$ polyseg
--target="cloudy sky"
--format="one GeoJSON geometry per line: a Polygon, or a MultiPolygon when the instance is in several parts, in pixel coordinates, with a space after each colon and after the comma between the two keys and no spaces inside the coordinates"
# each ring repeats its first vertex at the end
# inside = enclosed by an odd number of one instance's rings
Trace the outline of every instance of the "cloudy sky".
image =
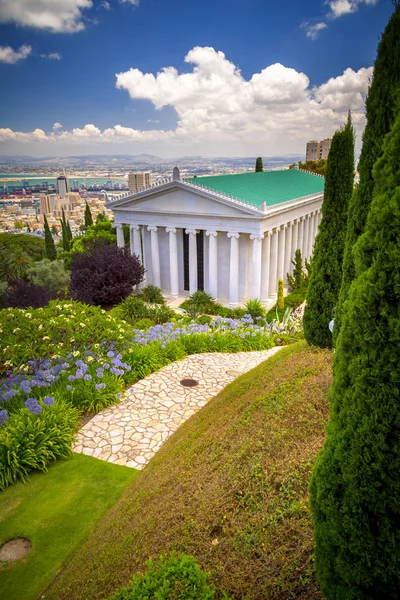
{"type": "Polygon", "coordinates": [[[303,152],[307,139],[328,137],[345,121],[348,109],[352,110],[359,140],[364,126],[364,103],[378,41],[392,10],[391,0],[290,0],[283,2],[265,0],[131,0],[0,0],[0,154],[25,154],[35,156],[60,156],[72,154],[149,153],[164,157],[191,155],[216,156],[278,155],[303,152]]]}

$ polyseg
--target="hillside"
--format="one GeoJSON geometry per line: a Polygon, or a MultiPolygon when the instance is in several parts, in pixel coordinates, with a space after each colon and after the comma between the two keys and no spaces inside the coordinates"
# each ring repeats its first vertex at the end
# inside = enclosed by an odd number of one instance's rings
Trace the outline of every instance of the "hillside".
{"type": "Polygon", "coordinates": [[[308,481],[315,459],[324,439],[324,430],[328,415],[327,391],[331,380],[331,352],[312,349],[302,342],[285,348],[271,359],[231,384],[181,427],[128,488],[120,500],[46,593],[46,600],[92,600],[109,597],[117,586],[127,583],[133,573],[143,569],[145,560],[172,549],[194,555],[202,567],[211,571],[213,581],[219,590],[226,590],[232,598],[252,600],[292,598],[307,600],[322,598],[315,580],[313,565],[313,534],[308,502],[308,481]]]}

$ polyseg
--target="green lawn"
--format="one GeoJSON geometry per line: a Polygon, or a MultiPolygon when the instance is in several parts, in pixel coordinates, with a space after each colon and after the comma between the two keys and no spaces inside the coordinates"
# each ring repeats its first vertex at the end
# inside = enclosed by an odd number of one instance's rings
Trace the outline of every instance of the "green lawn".
{"type": "Polygon", "coordinates": [[[37,600],[58,573],[68,562],[96,525],[117,500],[130,482],[138,475],[135,470],[105,462],[82,455],[74,455],[71,459],[57,462],[51,465],[47,473],[34,473],[27,484],[17,483],[0,494],[0,545],[9,539],[21,536],[30,539],[32,546],[30,553],[22,559],[13,563],[3,563],[0,567],[0,597],[5,600],[37,600]]]}

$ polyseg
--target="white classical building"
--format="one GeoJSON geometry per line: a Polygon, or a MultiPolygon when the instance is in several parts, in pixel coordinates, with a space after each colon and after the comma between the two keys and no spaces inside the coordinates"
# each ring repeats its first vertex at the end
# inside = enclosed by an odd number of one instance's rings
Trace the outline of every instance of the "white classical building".
{"type": "Polygon", "coordinates": [[[310,258],[321,217],[324,183],[324,177],[296,170],[203,177],[182,180],[176,167],[171,178],[163,180],[135,193],[128,192],[109,199],[105,206],[113,211],[119,247],[124,245],[123,224],[130,225],[130,251],[138,256],[146,269],[146,284],[152,284],[162,288],[165,294],[176,297],[204,289],[221,301],[235,307],[250,298],[259,298],[263,303],[276,294],[278,278],[286,279],[286,274],[292,271],[291,261],[298,247],[304,258],[310,258]]]}

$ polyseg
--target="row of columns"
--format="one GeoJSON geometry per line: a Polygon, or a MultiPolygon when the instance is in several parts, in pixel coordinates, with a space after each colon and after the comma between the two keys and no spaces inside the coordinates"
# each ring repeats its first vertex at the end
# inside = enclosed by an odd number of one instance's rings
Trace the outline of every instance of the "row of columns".
{"type": "MultiPolygon", "coordinates": [[[[252,275],[251,296],[265,302],[269,296],[276,293],[277,282],[279,278],[286,280],[286,274],[292,271],[291,261],[297,248],[301,249],[302,257],[307,259],[312,255],[314,241],[321,218],[321,212],[319,210],[261,234],[251,234],[252,246],[252,275]]],[[[230,241],[229,306],[237,306],[239,302],[239,240],[241,233],[228,231],[227,236],[230,241]]],[[[169,240],[170,294],[175,297],[179,295],[179,283],[177,227],[165,227],[169,240]]],[[[218,267],[218,231],[208,231],[204,232],[209,238],[208,291],[212,296],[217,297],[218,267]]],[[[189,236],[189,294],[197,292],[197,230],[193,229],[184,230],[189,236]]],[[[153,278],[152,284],[161,288],[160,257],[157,226],[146,226],[150,233],[151,259],[153,278]]],[[[130,250],[143,262],[142,249],[139,225],[130,225],[130,250]]],[[[124,239],[122,225],[117,225],[117,246],[124,246],[124,239]]]]}

